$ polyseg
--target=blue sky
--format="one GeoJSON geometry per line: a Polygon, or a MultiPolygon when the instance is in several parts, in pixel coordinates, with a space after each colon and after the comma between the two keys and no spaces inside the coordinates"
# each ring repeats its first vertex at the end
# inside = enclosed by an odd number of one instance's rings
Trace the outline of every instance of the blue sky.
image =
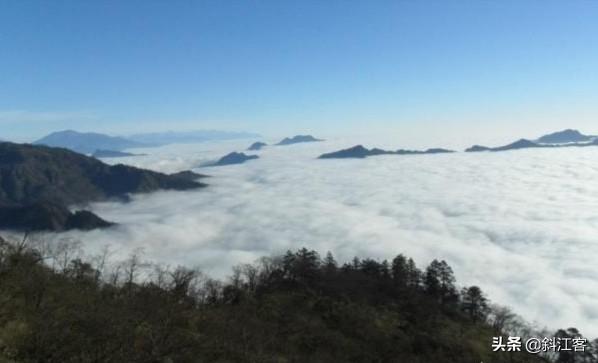
{"type": "Polygon", "coordinates": [[[0,0],[0,138],[34,138],[52,130],[68,128],[117,134],[170,129],[216,129],[253,131],[273,135],[306,131],[323,134],[372,132],[389,133],[405,130],[497,130],[537,132],[570,126],[597,133],[598,88],[598,1],[566,0],[342,1],[153,1],[24,1],[0,0]]]}

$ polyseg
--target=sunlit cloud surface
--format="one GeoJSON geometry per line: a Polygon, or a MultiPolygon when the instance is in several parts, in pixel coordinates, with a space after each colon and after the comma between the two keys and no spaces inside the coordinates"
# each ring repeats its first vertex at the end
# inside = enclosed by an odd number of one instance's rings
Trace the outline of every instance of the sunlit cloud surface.
{"type": "MultiPolygon", "coordinates": [[[[135,197],[130,204],[100,203],[93,205],[93,210],[104,218],[121,223],[113,229],[68,234],[81,240],[89,254],[108,244],[123,259],[132,250],[141,248],[147,259],[172,265],[198,266],[215,277],[225,277],[235,263],[254,261],[257,257],[305,246],[324,253],[330,249],[341,262],[356,256],[389,259],[400,252],[412,256],[422,268],[434,258],[446,259],[452,266],[461,285],[479,284],[494,302],[508,305],[529,320],[535,320],[552,328],[575,326],[587,335],[598,336],[598,182],[598,148],[546,150],[526,150],[498,153],[460,153],[443,155],[381,156],[358,160],[317,160],[319,154],[352,145],[346,142],[336,141],[269,148],[259,152],[260,158],[241,165],[195,169],[211,175],[208,188],[192,192],[163,192],[135,197]]],[[[150,155],[112,160],[168,172],[192,168],[234,150],[241,151],[251,142],[234,142],[178,146],[144,150],[150,155]]]]}

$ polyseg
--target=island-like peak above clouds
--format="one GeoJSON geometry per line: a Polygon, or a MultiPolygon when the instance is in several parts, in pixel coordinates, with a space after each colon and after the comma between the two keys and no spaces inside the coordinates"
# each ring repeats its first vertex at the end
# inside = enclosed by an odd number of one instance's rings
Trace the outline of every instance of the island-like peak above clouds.
{"type": "Polygon", "coordinates": [[[598,144],[598,137],[595,136],[585,135],[574,129],[567,129],[562,131],[552,133],[542,136],[534,141],[526,139],[521,139],[510,144],[498,147],[488,147],[479,145],[475,145],[465,150],[467,152],[494,151],[503,151],[530,148],[537,148],[572,147],[594,146],[598,144]]]}
{"type": "Polygon", "coordinates": [[[350,148],[337,151],[336,152],[326,153],[319,156],[320,159],[345,158],[362,158],[379,155],[412,155],[427,154],[450,153],[455,151],[439,148],[432,148],[424,151],[416,150],[407,150],[401,149],[394,151],[385,150],[377,148],[368,149],[361,145],[357,145],[350,148]]]}
{"type": "Polygon", "coordinates": [[[591,141],[597,137],[595,136],[585,135],[577,130],[571,129],[567,129],[562,131],[552,133],[542,136],[535,141],[539,143],[550,144],[574,143],[581,142],[587,142],[591,141]]]}
{"type": "Polygon", "coordinates": [[[370,150],[361,145],[357,145],[352,147],[333,152],[323,154],[319,156],[320,159],[333,158],[364,158],[372,154],[371,153],[370,150]]]}
{"type": "Polygon", "coordinates": [[[472,152],[493,151],[491,152],[514,150],[532,148],[556,148],[575,147],[598,146],[598,138],[594,138],[589,142],[579,142],[569,143],[555,144],[539,143],[535,142],[525,139],[521,139],[510,144],[498,147],[490,147],[475,145],[465,150],[467,152],[472,152]]]}
{"type": "Polygon", "coordinates": [[[264,147],[268,145],[267,144],[263,142],[255,142],[246,149],[249,151],[255,151],[260,150],[264,147]]]}
{"type": "Polygon", "coordinates": [[[222,166],[227,165],[240,164],[250,160],[256,159],[260,158],[256,155],[249,155],[242,153],[236,152],[232,152],[224,156],[214,163],[205,166],[222,166]]]}
{"type": "Polygon", "coordinates": [[[321,139],[318,139],[310,135],[296,135],[296,136],[289,138],[285,138],[275,145],[289,145],[299,143],[325,141],[321,139]]]}
{"type": "Polygon", "coordinates": [[[509,144],[504,146],[493,148],[494,151],[500,151],[513,150],[527,148],[541,147],[542,146],[538,144],[526,139],[521,139],[509,144]]]}
{"type": "Polygon", "coordinates": [[[465,149],[465,152],[478,152],[487,151],[491,151],[491,148],[489,147],[478,145],[474,145],[469,148],[465,149]]]}
{"type": "Polygon", "coordinates": [[[163,189],[168,190],[187,190],[201,187],[206,185],[193,180],[186,174],[168,175],[156,172],[123,165],[110,166],[96,159],[65,149],[37,145],[6,143],[0,143],[0,228],[8,228],[32,230],[39,229],[61,230],[75,228],[83,229],[108,225],[99,218],[93,218],[89,212],[82,214],[72,213],[66,208],[71,205],[78,205],[115,198],[124,198],[130,193],[150,192],[163,189]]]}
{"type": "Polygon", "coordinates": [[[467,152],[495,151],[504,151],[522,149],[527,148],[531,148],[552,147],[548,145],[542,145],[526,139],[521,139],[507,145],[502,146],[498,147],[490,147],[475,145],[465,150],[467,152]]]}
{"type": "Polygon", "coordinates": [[[73,151],[86,154],[90,154],[98,150],[106,150],[121,151],[125,149],[144,146],[146,145],[121,137],[111,136],[94,132],[83,133],[71,130],[65,130],[52,133],[34,142],[34,144],[66,148],[73,151]]]}

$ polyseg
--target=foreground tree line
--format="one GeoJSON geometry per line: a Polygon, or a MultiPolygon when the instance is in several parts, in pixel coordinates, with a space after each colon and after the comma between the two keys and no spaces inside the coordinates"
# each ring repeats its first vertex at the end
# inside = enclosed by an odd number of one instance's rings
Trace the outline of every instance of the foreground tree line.
{"type": "MultiPolygon", "coordinates": [[[[483,291],[477,286],[457,288],[452,269],[445,261],[435,260],[421,271],[411,259],[399,254],[391,262],[357,258],[339,265],[330,252],[323,259],[315,252],[305,248],[279,256],[262,258],[256,263],[236,266],[226,282],[208,278],[196,270],[180,267],[173,269],[144,263],[138,255],[133,255],[124,263],[108,269],[107,254],[85,261],[75,256],[70,248],[9,241],[0,238],[0,362],[353,362],[550,362],[598,362],[593,344],[585,353],[558,353],[534,355],[523,352],[492,352],[492,337],[508,335],[526,337],[540,334],[506,308],[490,305],[483,291]]],[[[560,336],[582,336],[573,328],[556,332],[560,336]]]]}

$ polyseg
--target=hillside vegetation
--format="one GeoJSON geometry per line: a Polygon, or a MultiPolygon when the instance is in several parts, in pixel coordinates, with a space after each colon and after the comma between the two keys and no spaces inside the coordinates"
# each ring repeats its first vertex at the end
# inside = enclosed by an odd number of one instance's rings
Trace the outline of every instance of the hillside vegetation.
{"type": "MultiPolygon", "coordinates": [[[[521,352],[491,352],[492,337],[516,330],[521,336],[528,328],[506,308],[490,307],[480,288],[473,286],[458,291],[450,266],[443,261],[434,261],[423,271],[417,268],[412,260],[399,255],[390,262],[356,258],[351,262],[339,266],[330,253],[323,259],[314,251],[303,249],[280,256],[263,258],[258,263],[235,267],[228,281],[223,282],[207,278],[198,271],[184,268],[169,269],[144,264],[138,256],[132,255],[127,262],[109,270],[105,256],[89,262],[71,258],[68,249],[55,250],[31,247],[24,243],[12,243],[2,240],[0,244],[0,362],[415,362],[544,362],[548,359],[521,352]]],[[[585,362],[596,362],[590,353],[583,356],[585,362]]],[[[558,360],[562,362],[583,362],[579,354],[576,360],[558,360]]]]}

